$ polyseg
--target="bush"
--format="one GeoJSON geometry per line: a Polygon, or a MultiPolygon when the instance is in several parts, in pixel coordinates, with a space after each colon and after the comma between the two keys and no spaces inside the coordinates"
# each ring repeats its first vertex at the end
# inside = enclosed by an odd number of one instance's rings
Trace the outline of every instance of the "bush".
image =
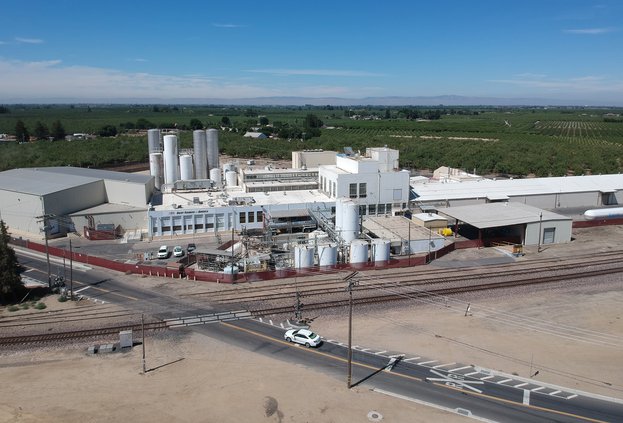
{"type": "Polygon", "coordinates": [[[38,302],[40,303],[37,303],[35,307],[33,307],[39,310],[45,309],[47,307],[44,303],[38,302]]]}
{"type": "Polygon", "coordinates": [[[15,305],[12,305],[7,308],[7,310],[10,312],[14,312],[19,310],[19,307],[15,305]]]}
{"type": "Polygon", "coordinates": [[[23,303],[19,306],[24,310],[30,309],[28,308],[31,306],[27,303],[23,303]]]}
{"type": "Polygon", "coordinates": [[[68,299],[66,295],[61,295],[58,297],[58,301],[61,302],[66,302],[68,299]]]}

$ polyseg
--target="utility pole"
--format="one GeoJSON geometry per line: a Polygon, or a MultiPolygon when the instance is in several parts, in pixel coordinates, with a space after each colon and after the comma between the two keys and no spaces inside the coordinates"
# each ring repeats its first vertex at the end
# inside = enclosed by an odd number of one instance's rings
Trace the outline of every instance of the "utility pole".
{"type": "Polygon", "coordinates": [[[540,253],[541,251],[541,242],[542,234],[541,236],[542,228],[542,212],[540,212],[539,228],[538,241],[538,245],[537,252],[540,253]]]}
{"type": "Polygon", "coordinates": [[[144,319],[144,314],[141,315],[142,329],[142,364],[143,374],[146,374],[146,369],[145,350],[145,338],[144,319]]]}
{"type": "Polygon", "coordinates": [[[69,242],[70,254],[70,299],[73,300],[73,257],[72,242],[70,238],[69,242]]]}
{"type": "Polygon", "coordinates": [[[45,242],[45,247],[47,267],[48,287],[51,291],[52,287],[51,277],[50,262],[49,255],[48,236],[48,232],[49,228],[48,223],[48,219],[51,215],[47,214],[43,214],[45,215],[35,217],[41,222],[42,221],[44,225],[43,227],[45,242]]]}
{"type": "Polygon", "coordinates": [[[347,380],[347,389],[351,389],[352,385],[352,322],[353,302],[352,291],[353,287],[358,285],[358,280],[354,278],[359,274],[355,271],[344,278],[344,281],[348,283],[347,288],[346,288],[349,293],[349,314],[348,337],[348,357],[347,380]]]}

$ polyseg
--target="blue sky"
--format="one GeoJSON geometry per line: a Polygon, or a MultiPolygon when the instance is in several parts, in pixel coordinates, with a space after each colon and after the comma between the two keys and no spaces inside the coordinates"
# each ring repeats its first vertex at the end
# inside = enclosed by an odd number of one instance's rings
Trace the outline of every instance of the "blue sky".
{"type": "Polygon", "coordinates": [[[543,98],[591,104],[623,105],[623,0],[429,1],[242,1],[179,1],[175,2],[58,0],[54,1],[3,0],[0,9],[0,103],[68,98],[90,101],[101,99],[228,99],[279,96],[363,98],[367,97],[456,95],[476,97],[543,98]]]}

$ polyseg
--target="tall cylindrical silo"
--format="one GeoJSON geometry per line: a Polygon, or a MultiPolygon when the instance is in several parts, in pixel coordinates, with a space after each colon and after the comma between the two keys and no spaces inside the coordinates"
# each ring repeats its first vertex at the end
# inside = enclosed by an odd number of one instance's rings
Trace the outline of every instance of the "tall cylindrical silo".
{"type": "Polygon", "coordinates": [[[193,180],[193,159],[191,155],[185,154],[187,155],[181,155],[179,159],[180,161],[180,179],[186,181],[193,180]]]}
{"type": "Polygon", "coordinates": [[[390,258],[390,241],[385,239],[372,239],[372,261],[377,262],[387,262],[390,258]]]}
{"type": "Polygon", "coordinates": [[[154,153],[161,152],[160,141],[160,130],[158,129],[150,129],[147,131],[148,143],[148,152],[149,154],[154,153]]]}
{"type": "Polygon", "coordinates": [[[177,136],[173,135],[164,135],[164,168],[165,184],[172,184],[179,179],[179,172],[178,151],[177,136]]]}
{"type": "Polygon", "coordinates": [[[219,157],[218,134],[218,130],[214,129],[206,129],[207,144],[208,166],[209,170],[219,167],[219,157]]]}
{"type": "Polygon", "coordinates": [[[342,208],[343,213],[342,215],[341,228],[339,228],[341,236],[345,243],[349,243],[358,237],[359,231],[359,209],[358,205],[354,202],[350,200],[343,201],[342,208]]]}
{"type": "Polygon", "coordinates": [[[203,130],[194,130],[193,133],[194,163],[195,169],[195,179],[207,179],[208,177],[207,145],[207,141],[206,132],[203,130]]]}
{"type": "Polygon", "coordinates": [[[335,228],[338,233],[339,234],[342,227],[343,211],[343,204],[344,198],[339,198],[336,200],[335,215],[335,228]]]}
{"type": "Polygon", "coordinates": [[[309,268],[313,266],[314,256],[314,248],[312,247],[301,245],[297,245],[294,250],[294,256],[295,268],[298,269],[305,268],[309,268]]]}
{"type": "Polygon", "coordinates": [[[368,261],[368,257],[369,247],[367,241],[363,240],[358,239],[351,241],[350,248],[350,264],[366,263],[368,261]]]}
{"type": "Polygon", "coordinates": [[[237,173],[234,171],[226,171],[225,174],[225,183],[227,187],[232,187],[237,186],[237,173]]]}
{"type": "Polygon", "coordinates": [[[149,156],[150,171],[150,175],[154,177],[155,183],[155,188],[160,189],[163,182],[163,173],[162,153],[150,153],[149,156]]]}
{"type": "Polygon", "coordinates": [[[222,179],[221,172],[219,168],[214,168],[209,171],[209,177],[213,182],[216,187],[220,188],[222,185],[222,179]]]}
{"type": "Polygon", "coordinates": [[[322,244],[317,246],[318,258],[318,262],[319,266],[332,266],[336,265],[337,261],[337,246],[329,244],[322,244]]]}

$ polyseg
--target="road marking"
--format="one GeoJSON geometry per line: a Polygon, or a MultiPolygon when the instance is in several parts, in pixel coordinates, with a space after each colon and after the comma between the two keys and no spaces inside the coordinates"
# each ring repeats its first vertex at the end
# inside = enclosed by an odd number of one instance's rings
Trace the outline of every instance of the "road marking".
{"type": "Polygon", "coordinates": [[[550,393],[549,395],[556,395],[561,392],[563,391],[557,390],[555,391],[550,393]]]}
{"type": "Polygon", "coordinates": [[[473,375],[478,374],[481,372],[479,371],[475,371],[473,372],[472,372],[464,374],[465,376],[469,376],[473,375]]]}
{"type": "Polygon", "coordinates": [[[482,393],[482,391],[470,385],[473,384],[485,384],[481,381],[471,380],[465,380],[463,376],[450,373],[446,374],[441,373],[431,369],[430,372],[441,377],[437,378],[426,378],[427,381],[431,381],[444,382],[444,385],[454,387],[458,389],[466,388],[478,393],[482,393]]]}
{"type": "Polygon", "coordinates": [[[578,397],[578,396],[577,394],[573,394],[569,396],[568,395],[567,399],[572,399],[576,397],[578,397]]]}
{"type": "Polygon", "coordinates": [[[527,385],[530,383],[521,383],[519,384],[514,386],[515,388],[519,388],[527,385]]]}
{"type": "Polygon", "coordinates": [[[438,360],[428,360],[430,361],[426,361],[417,363],[418,365],[422,365],[438,362],[438,360]]]}
{"type": "Polygon", "coordinates": [[[454,362],[450,363],[448,363],[435,366],[432,367],[435,369],[440,368],[448,366],[451,366],[457,364],[454,362]]]}
{"type": "Polygon", "coordinates": [[[87,286],[78,290],[75,290],[74,293],[76,293],[76,294],[81,292],[87,289],[91,288],[91,286],[87,286]]]}
{"type": "Polygon", "coordinates": [[[381,354],[388,352],[385,350],[377,352],[374,354],[379,355],[383,355],[381,354]]]}
{"type": "Polygon", "coordinates": [[[545,389],[545,387],[542,386],[532,389],[533,392],[535,392],[545,389]]]}
{"type": "Polygon", "coordinates": [[[496,376],[492,376],[491,374],[491,376],[487,376],[482,378],[479,379],[481,380],[488,380],[493,378],[496,376]]]}
{"type": "Polygon", "coordinates": [[[528,405],[530,404],[530,390],[524,390],[523,395],[523,404],[528,405]]]}
{"type": "Polygon", "coordinates": [[[416,356],[418,357],[414,357],[407,359],[402,360],[408,362],[412,361],[417,360],[421,358],[420,356],[416,356]]]}
{"type": "Polygon", "coordinates": [[[448,370],[451,372],[458,372],[456,371],[467,369],[473,367],[471,366],[463,366],[465,367],[461,367],[448,370]]]}
{"type": "Polygon", "coordinates": [[[504,379],[504,380],[496,382],[499,384],[503,384],[507,382],[514,380],[509,378],[508,379],[504,379]]]}

